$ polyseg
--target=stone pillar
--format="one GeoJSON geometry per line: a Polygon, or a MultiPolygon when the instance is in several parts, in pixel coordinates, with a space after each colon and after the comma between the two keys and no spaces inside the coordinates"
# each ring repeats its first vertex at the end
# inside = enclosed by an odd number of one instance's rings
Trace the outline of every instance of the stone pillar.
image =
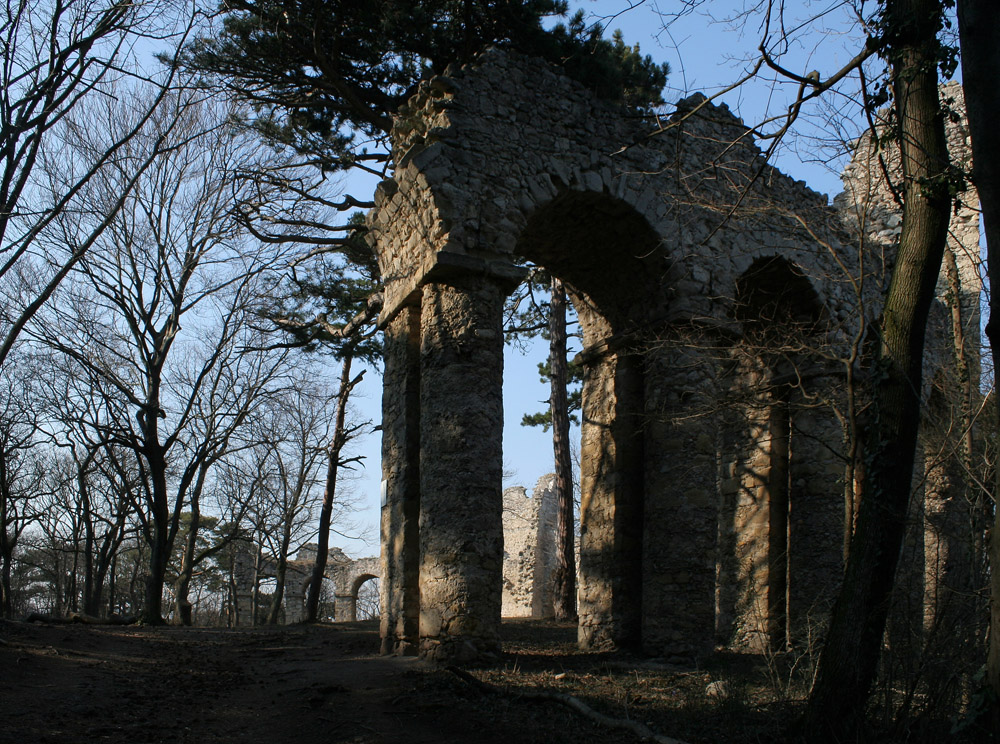
{"type": "Polygon", "coordinates": [[[245,591],[237,591],[235,597],[237,612],[237,627],[248,627],[252,625],[253,619],[253,592],[249,590],[245,591]]]}
{"type": "Polygon", "coordinates": [[[335,593],[334,598],[334,622],[352,622],[357,620],[357,599],[356,595],[335,593]]]}
{"type": "Polygon", "coordinates": [[[253,608],[255,573],[253,547],[248,540],[241,539],[234,542],[233,590],[235,595],[237,622],[238,626],[251,626],[253,622],[253,608]]]}
{"type": "Polygon", "coordinates": [[[419,603],[419,543],[418,532],[420,489],[419,476],[420,430],[420,307],[404,307],[388,324],[384,332],[384,368],[381,521],[381,577],[380,589],[382,653],[416,654],[418,645],[419,603]]]}
{"type": "Polygon", "coordinates": [[[963,477],[962,453],[955,441],[958,437],[950,430],[959,428],[960,415],[943,401],[932,399],[931,413],[923,428],[924,451],[923,528],[923,569],[921,578],[923,587],[922,606],[924,638],[941,649],[948,649],[946,658],[955,659],[964,644],[970,644],[974,636],[977,616],[976,587],[973,577],[975,535],[982,530],[974,518],[974,499],[970,499],[968,485],[963,477]]]}
{"type": "MultiPolygon", "coordinates": [[[[843,553],[845,522],[845,495],[844,436],[842,428],[831,407],[792,399],[790,407],[791,432],[789,461],[788,586],[788,633],[791,644],[799,648],[810,639],[825,636],[825,624],[843,576],[843,553]]],[[[834,393],[829,390],[817,397],[821,399],[834,393]]]]}
{"type": "Polygon", "coordinates": [[[733,642],[759,652],[769,648],[783,648],[786,640],[786,618],[789,450],[789,417],[787,403],[769,393],[759,393],[746,411],[749,441],[739,473],[739,488],[734,516],[735,556],[737,571],[736,626],[733,642]]]}
{"type": "Polygon", "coordinates": [[[457,274],[447,282],[425,283],[422,294],[420,366],[420,571],[419,575],[420,607],[419,628],[421,656],[440,661],[467,661],[499,650],[502,568],[502,379],[503,357],[502,311],[505,294],[499,283],[478,275],[457,274]]]}
{"type": "Polygon", "coordinates": [[[584,371],[581,445],[580,584],[578,597],[579,641],[583,648],[603,648],[637,646],[641,643],[643,538],[642,529],[643,504],[642,369],[638,357],[605,349],[598,352],[584,352],[584,371]]]}
{"type": "Polygon", "coordinates": [[[303,621],[305,617],[305,602],[307,590],[311,576],[300,566],[288,566],[286,576],[286,581],[283,601],[285,612],[285,624],[289,625],[298,623],[303,621]]]}
{"type": "Polygon", "coordinates": [[[716,529],[715,608],[715,643],[726,646],[732,645],[739,632],[737,610],[740,599],[739,564],[737,560],[737,541],[736,516],[742,493],[742,472],[750,450],[748,428],[748,422],[742,411],[738,411],[733,407],[726,407],[719,414],[716,433],[717,501],[719,512],[716,529]]]}
{"type": "Polygon", "coordinates": [[[692,347],[667,346],[651,349],[647,356],[644,431],[646,458],[643,524],[642,643],[644,652],[686,664],[711,652],[714,644],[719,500],[717,488],[717,420],[713,414],[718,403],[711,377],[717,361],[710,353],[692,347]]]}

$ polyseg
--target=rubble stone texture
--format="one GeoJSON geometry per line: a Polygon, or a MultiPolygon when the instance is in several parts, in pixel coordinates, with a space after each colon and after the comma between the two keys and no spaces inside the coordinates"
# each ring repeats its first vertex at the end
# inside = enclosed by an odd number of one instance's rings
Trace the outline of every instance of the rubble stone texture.
{"type": "Polygon", "coordinates": [[[550,618],[554,616],[553,597],[553,584],[556,565],[556,527],[557,505],[554,483],[555,475],[541,476],[530,498],[523,487],[506,488],[503,493],[503,587],[501,613],[502,617],[521,617],[550,618]]]}
{"type": "MultiPolygon", "coordinates": [[[[471,64],[425,81],[396,117],[392,136],[394,176],[380,185],[367,224],[385,282],[386,375],[383,402],[383,651],[468,661],[497,650],[503,568],[501,465],[502,301],[523,277],[525,260],[544,266],[567,283],[584,335],[578,640],[586,647],[632,646],[671,660],[695,660],[719,643],[755,647],[784,642],[812,629],[839,581],[854,482],[848,452],[846,364],[879,312],[880,291],[892,267],[894,205],[870,199],[871,148],[862,142],[838,205],[766,164],[747,127],[727,109],[696,95],[679,102],[668,120],[650,121],[602,100],[542,62],[493,49],[471,64]]],[[[955,238],[971,262],[979,236],[965,212],[955,238]]],[[[979,292],[974,270],[962,262],[963,297],[979,292]]],[[[936,349],[948,349],[948,327],[940,326],[936,349]]]]}

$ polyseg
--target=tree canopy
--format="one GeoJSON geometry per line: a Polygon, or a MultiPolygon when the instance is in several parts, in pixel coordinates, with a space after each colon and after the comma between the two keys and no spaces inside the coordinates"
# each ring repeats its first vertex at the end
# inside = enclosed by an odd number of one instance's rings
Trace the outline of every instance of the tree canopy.
{"type": "Polygon", "coordinates": [[[200,38],[186,48],[185,63],[252,104],[255,112],[251,124],[274,142],[290,146],[328,171],[386,162],[387,156],[379,144],[391,128],[392,115],[423,77],[443,72],[449,63],[466,61],[492,44],[552,60],[601,95],[639,107],[658,106],[669,69],[625,44],[619,33],[607,41],[600,25],[586,26],[582,12],[548,30],[542,26],[545,18],[565,16],[569,7],[564,0],[380,0],[360,3],[353,0],[234,0],[226,4],[219,34],[200,38]]]}

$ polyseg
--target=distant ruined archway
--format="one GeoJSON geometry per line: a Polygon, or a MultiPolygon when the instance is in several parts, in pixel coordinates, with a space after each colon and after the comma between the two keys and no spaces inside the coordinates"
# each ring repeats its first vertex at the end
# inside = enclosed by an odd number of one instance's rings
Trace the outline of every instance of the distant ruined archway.
{"type": "MultiPolygon", "coordinates": [[[[380,560],[375,557],[351,559],[339,548],[333,547],[330,551],[324,577],[333,583],[334,622],[356,621],[357,617],[358,590],[367,580],[380,577],[380,560]]],[[[272,557],[264,556],[255,557],[248,543],[235,553],[234,577],[238,611],[239,625],[251,624],[254,587],[263,578],[275,577],[278,565],[272,557]]],[[[310,544],[303,547],[294,558],[287,561],[285,571],[285,584],[283,602],[286,625],[305,620],[305,603],[315,564],[316,544],[310,544]]]]}

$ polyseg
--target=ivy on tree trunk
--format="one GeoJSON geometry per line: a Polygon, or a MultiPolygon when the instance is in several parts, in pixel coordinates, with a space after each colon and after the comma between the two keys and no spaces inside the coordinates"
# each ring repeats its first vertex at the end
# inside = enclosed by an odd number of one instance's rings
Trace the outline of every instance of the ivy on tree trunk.
{"type": "Polygon", "coordinates": [[[807,709],[805,730],[822,740],[851,741],[863,721],[867,698],[876,672],[910,496],[918,425],[925,328],[943,256],[950,213],[949,168],[937,73],[942,7],[938,0],[896,0],[885,3],[882,52],[890,62],[903,176],[903,219],[898,253],[884,307],[874,389],[872,422],[866,437],[863,495],[842,588],[833,610],[830,626],[807,709]]]}
{"type": "MultiPolygon", "coordinates": [[[[1000,26],[996,22],[996,3],[991,0],[959,0],[957,4],[965,101],[973,154],[973,181],[979,195],[987,242],[987,268],[990,287],[1000,287],[1000,144],[994,130],[1000,118],[1000,90],[997,86],[996,75],[1000,67],[1000,26]]],[[[989,559],[990,567],[990,637],[986,671],[987,683],[992,690],[996,708],[1000,706],[1000,511],[994,506],[994,521],[990,536],[989,559]]],[[[991,291],[986,333],[993,361],[1000,359],[1000,294],[991,291]]],[[[1000,390],[1000,368],[994,363],[994,391],[1000,390]]],[[[1000,468],[995,468],[994,499],[1000,492],[1000,468]]],[[[993,424],[1000,432],[1000,418],[993,424]]],[[[1000,416],[1000,407],[995,408],[1000,416]]],[[[995,713],[1000,720],[1000,711],[995,713]]]]}

